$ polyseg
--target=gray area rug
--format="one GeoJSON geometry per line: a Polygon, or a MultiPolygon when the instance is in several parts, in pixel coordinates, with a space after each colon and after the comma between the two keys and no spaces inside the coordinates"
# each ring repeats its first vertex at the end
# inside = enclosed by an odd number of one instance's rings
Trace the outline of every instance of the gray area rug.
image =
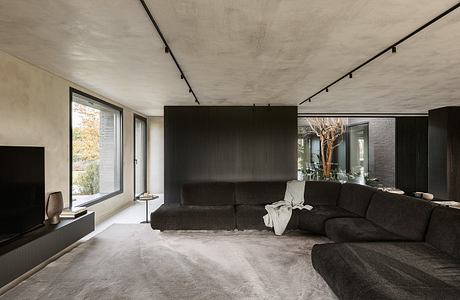
{"type": "Polygon", "coordinates": [[[165,232],[153,231],[148,225],[134,224],[116,224],[62,256],[3,295],[0,299],[252,299],[337,299],[333,293],[322,278],[312,267],[310,256],[312,245],[327,242],[326,238],[305,235],[294,232],[284,236],[278,237],[269,232],[245,231],[240,232],[210,231],[177,231],[165,232]]]}

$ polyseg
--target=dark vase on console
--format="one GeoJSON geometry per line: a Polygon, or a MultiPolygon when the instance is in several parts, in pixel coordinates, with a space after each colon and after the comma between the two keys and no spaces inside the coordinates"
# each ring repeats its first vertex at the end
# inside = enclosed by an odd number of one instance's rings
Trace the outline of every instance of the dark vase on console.
{"type": "Polygon", "coordinates": [[[62,193],[60,192],[54,192],[49,195],[46,207],[46,215],[47,213],[49,223],[55,225],[53,224],[58,224],[60,221],[60,214],[62,213],[63,209],[63,200],[62,193]]]}

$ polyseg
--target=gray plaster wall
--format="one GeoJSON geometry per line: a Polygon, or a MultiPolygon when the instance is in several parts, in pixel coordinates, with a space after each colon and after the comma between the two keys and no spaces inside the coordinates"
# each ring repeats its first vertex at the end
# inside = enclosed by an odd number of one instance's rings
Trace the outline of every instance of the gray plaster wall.
{"type": "MultiPolygon", "coordinates": [[[[119,104],[80,86],[43,70],[0,51],[0,145],[29,146],[40,146],[45,147],[45,188],[46,196],[52,192],[61,191],[63,195],[65,206],[69,206],[69,87],[73,87],[119,106],[119,104]]],[[[123,193],[91,206],[91,210],[96,212],[96,222],[99,223],[121,208],[131,204],[134,196],[133,183],[133,110],[123,106],[123,177],[123,193]]]]}
{"type": "Polygon", "coordinates": [[[164,193],[164,117],[149,117],[148,120],[148,187],[148,191],[152,193],[164,193]]]}

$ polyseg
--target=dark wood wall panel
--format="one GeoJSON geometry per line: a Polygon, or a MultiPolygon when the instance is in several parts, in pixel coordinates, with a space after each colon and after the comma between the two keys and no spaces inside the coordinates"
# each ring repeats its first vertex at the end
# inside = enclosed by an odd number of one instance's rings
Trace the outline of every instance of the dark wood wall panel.
{"type": "Polygon", "coordinates": [[[396,186],[404,191],[408,194],[418,191],[428,191],[428,117],[397,117],[396,122],[396,186]]]}
{"type": "Polygon", "coordinates": [[[449,200],[455,200],[460,201],[460,107],[446,107],[429,111],[429,191],[434,194],[436,198],[449,200]]]}
{"type": "Polygon", "coordinates": [[[165,203],[176,203],[180,201],[180,188],[183,183],[194,182],[235,181],[287,180],[296,178],[297,162],[297,107],[218,107],[206,106],[192,107],[177,106],[173,107],[165,107],[164,113],[165,131],[165,203]]]}

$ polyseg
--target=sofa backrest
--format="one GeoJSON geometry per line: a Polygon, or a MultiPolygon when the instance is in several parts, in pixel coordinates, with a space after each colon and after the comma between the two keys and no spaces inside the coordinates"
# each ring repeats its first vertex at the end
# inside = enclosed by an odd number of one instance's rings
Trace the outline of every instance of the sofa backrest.
{"type": "Polygon", "coordinates": [[[429,224],[425,240],[434,247],[459,259],[460,259],[460,210],[458,209],[443,207],[436,207],[433,211],[429,224]]]}
{"type": "Polygon", "coordinates": [[[190,183],[182,185],[182,194],[181,201],[182,205],[209,205],[213,206],[224,205],[235,205],[235,184],[226,182],[209,182],[207,183],[190,183]]]}
{"type": "Polygon", "coordinates": [[[356,214],[365,217],[371,198],[377,190],[377,189],[368,186],[350,183],[344,183],[342,187],[338,201],[338,206],[356,214]]]}
{"type": "Polygon", "coordinates": [[[313,206],[322,205],[336,205],[339,197],[342,184],[337,182],[321,181],[306,181],[305,186],[304,199],[305,197],[305,203],[313,206]]]}
{"type": "Polygon", "coordinates": [[[270,204],[277,201],[283,200],[285,195],[286,187],[286,181],[275,181],[271,182],[240,182],[235,184],[235,201],[237,205],[261,205],[270,204]]]}
{"type": "Polygon", "coordinates": [[[407,196],[394,194],[386,192],[378,191],[372,197],[366,214],[366,218],[374,223],[390,232],[411,240],[418,241],[422,241],[424,237],[431,213],[435,205],[427,201],[420,199],[407,196]]]}

